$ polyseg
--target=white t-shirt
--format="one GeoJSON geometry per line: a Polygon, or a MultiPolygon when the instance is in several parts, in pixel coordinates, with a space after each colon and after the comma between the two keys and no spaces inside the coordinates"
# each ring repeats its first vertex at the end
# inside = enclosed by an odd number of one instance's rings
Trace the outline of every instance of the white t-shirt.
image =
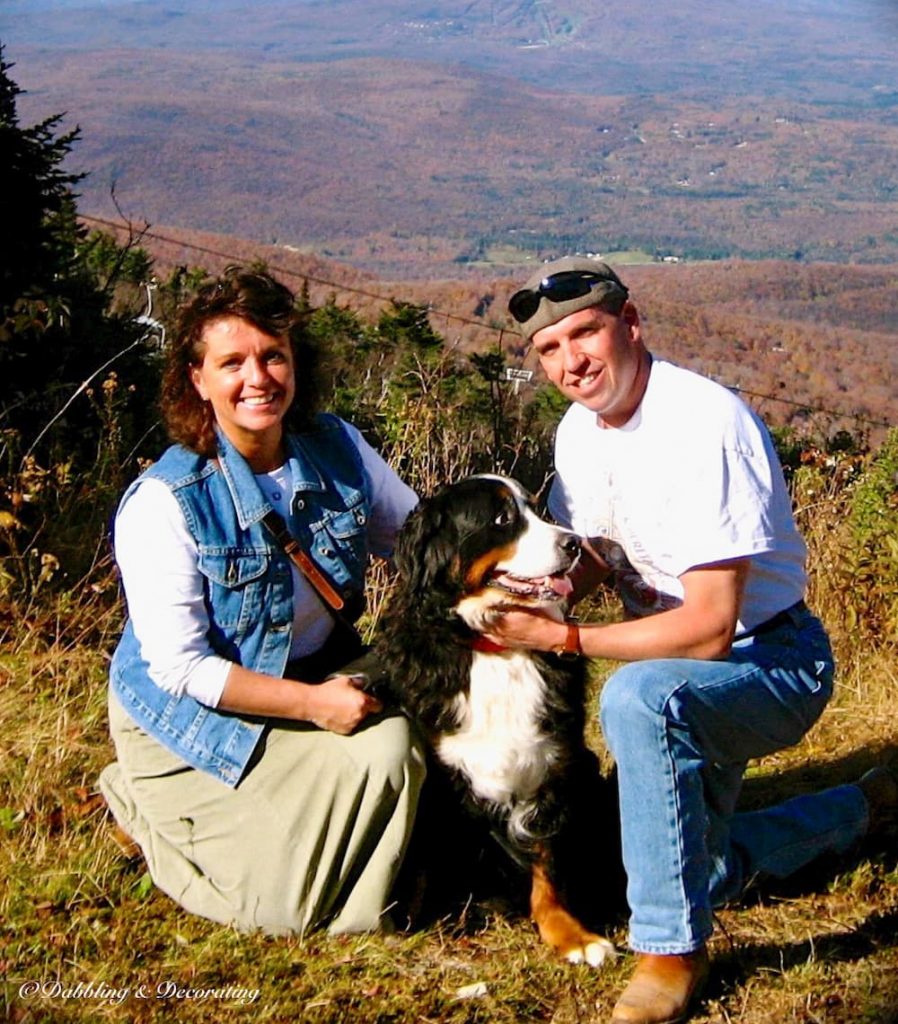
{"type": "Polygon", "coordinates": [[[750,566],[736,634],[749,630],[802,598],[805,587],[805,546],[794,524],[790,501],[778,459],[766,428],[738,397],[713,381],[655,358],[644,398],[632,418],[621,428],[600,427],[596,414],[581,405],[572,405],[558,425],[555,452],[556,475],[549,497],[549,510],[558,522],[591,539],[613,569],[612,584],[618,589],[628,615],[641,616],[680,605],[684,594],[679,577],[691,568],[725,560],[748,557],[750,566]]]}
{"type": "MultiPolygon", "coordinates": [[[[185,692],[206,705],[217,707],[232,663],[214,652],[208,641],[209,620],[204,597],[204,579],[197,566],[197,543],[189,530],[176,498],[164,482],[151,478],[142,482],[118,513],[115,525],[115,555],[121,574],[129,614],[152,680],[165,690],[177,695],[185,692]]],[[[371,513],[367,523],[369,547],[375,555],[390,556],[396,533],[418,500],[413,490],[403,483],[354,427],[345,424],[360,453],[371,495],[371,513]]],[[[317,651],[332,630],[334,621],[307,580],[293,565],[294,621],[290,658],[296,658],[317,651]]],[[[271,473],[255,475],[261,490],[280,514],[286,516],[293,489],[288,466],[283,466],[271,473]]]]}

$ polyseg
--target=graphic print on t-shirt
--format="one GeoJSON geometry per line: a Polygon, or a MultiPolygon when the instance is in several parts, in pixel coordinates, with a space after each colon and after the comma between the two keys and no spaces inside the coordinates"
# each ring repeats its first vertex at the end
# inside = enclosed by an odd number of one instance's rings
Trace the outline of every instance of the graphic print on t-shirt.
{"type": "Polygon", "coordinates": [[[611,576],[607,582],[620,596],[628,617],[640,617],[677,607],[682,603],[681,598],[659,591],[651,580],[643,577],[630,563],[622,546],[609,538],[596,537],[591,539],[592,545],[611,569],[611,576]]]}

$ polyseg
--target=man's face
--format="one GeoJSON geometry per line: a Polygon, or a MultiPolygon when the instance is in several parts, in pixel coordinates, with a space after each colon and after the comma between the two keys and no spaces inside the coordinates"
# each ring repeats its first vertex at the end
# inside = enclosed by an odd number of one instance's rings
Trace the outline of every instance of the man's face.
{"type": "Polygon", "coordinates": [[[649,359],[642,342],[638,315],[634,306],[628,302],[617,316],[594,306],[570,314],[559,321],[538,331],[533,335],[532,344],[549,379],[567,398],[595,412],[604,426],[621,427],[632,417],[644,394],[649,374],[649,359]]]}

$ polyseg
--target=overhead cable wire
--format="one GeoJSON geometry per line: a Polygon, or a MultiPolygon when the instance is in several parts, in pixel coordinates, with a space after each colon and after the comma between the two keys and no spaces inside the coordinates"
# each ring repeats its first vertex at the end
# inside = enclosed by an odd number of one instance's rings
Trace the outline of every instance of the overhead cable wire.
{"type": "MultiPolygon", "coordinates": [[[[856,414],[814,406],[780,396],[761,393],[720,381],[722,385],[732,391],[759,399],[777,402],[812,413],[826,415],[836,419],[846,419],[869,426],[889,429],[894,425],[887,421],[878,420],[856,414]]],[[[270,269],[278,273],[316,284],[384,303],[395,302],[395,298],[354,286],[341,283],[266,261],[270,269]]],[[[238,260],[234,254],[163,235],[146,229],[139,232],[138,239],[148,238],[226,260],[238,260]]],[[[483,321],[437,309],[428,304],[427,311],[432,315],[459,322],[497,335],[501,343],[506,328],[484,323],[483,321]]],[[[106,226],[118,230],[132,230],[131,225],[89,215],[79,214],[81,220],[106,226]]]]}

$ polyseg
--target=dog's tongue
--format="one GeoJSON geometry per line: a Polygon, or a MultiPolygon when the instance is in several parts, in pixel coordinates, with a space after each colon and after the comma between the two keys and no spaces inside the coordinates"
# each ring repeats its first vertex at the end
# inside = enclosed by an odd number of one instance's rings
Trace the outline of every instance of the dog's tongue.
{"type": "Polygon", "coordinates": [[[551,589],[561,597],[566,597],[571,594],[573,590],[573,586],[570,580],[567,576],[547,576],[541,581],[546,587],[551,589]]]}
{"type": "Polygon", "coordinates": [[[496,572],[492,578],[494,582],[510,593],[528,597],[532,597],[550,590],[561,598],[566,598],[573,591],[573,586],[566,575],[549,575],[539,578],[524,579],[496,572]]]}

